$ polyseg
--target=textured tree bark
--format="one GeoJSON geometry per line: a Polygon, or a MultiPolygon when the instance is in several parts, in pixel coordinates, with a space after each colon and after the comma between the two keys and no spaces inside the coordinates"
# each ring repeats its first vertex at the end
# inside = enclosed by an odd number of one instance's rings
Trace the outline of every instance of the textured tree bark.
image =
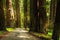
{"type": "Polygon", "coordinates": [[[52,38],[54,40],[59,40],[59,36],[60,24],[60,18],[59,20],[60,16],[60,0],[58,0],[57,3],[56,14],[54,25],[54,28],[52,38]]]}
{"type": "Polygon", "coordinates": [[[14,13],[12,5],[12,0],[6,0],[6,10],[7,8],[6,15],[6,19],[7,27],[14,27],[14,13]]]}
{"type": "Polygon", "coordinates": [[[39,11],[40,23],[41,24],[40,27],[41,25],[40,29],[40,33],[42,33],[46,34],[47,32],[47,19],[46,8],[46,0],[39,0],[39,11]]]}
{"type": "Polygon", "coordinates": [[[34,12],[35,22],[35,26],[34,31],[36,32],[40,32],[40,19],[39,8],[39,0],[35,0],[34,7],[34,12]]]}
{"type": "Polygon", "coordinates": [[[50,20],[52,21],[49,21],[53,24],[51,25],[53,28],[54,25],[56,13],[57,1],[58,0],[51,0],[50,5],[50,20]]]}
{"type": "Polygon", "coordinates": [[[20,2],[19,4],[20,1],[19,0],[15,0],[16,12],[16,25],[17,27],[21,27],[20,15],[20,2]]]}
{"type": "Polygon", "coordinates": [[[34,31],[35,23],[35,14],[34,16],[35,12],[34,5],[36,7],[34,4],[36,0],[30,0],[30,31],[34,31]]]}
{"type": "Polygon", "coordinates": [[[30,30],[34,32],[39,32],[40,22],[40,20],[38,19],[40,19],[38,15],[39,13],[38,14],[37,4],[37,0],[30,0],[30,19],[31,25],[30,26],[30,30]]]}

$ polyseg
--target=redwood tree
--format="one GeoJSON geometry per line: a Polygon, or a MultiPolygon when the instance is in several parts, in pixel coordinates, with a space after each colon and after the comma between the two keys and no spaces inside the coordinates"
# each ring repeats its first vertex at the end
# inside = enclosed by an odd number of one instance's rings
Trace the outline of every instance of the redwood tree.
{"type": "Polygon", "coordinates": [[[30,0],[30,31],[37,32],[41,31],[39,30],[40,28],[40,19],[38,13],[39,15],[38,10],[40,9],[37,9],[37,0],[30,0]]]}
{"type": "Polygon", "coordinates": [[[56,14],[56,10],[57,4],[57,0],[51,0],[50,5],[50,20],[52,21],[49,21],[53,24],[51,24],[52,28],[54,24],[55,19],[54,21],[56,14]]]}
{"type": "Polygon", "coordinates": [[[36,10],[37,6],[37,0],[30,0],[30,31],[35,31],[35,23],[36,25],[35,20],[36,22],[35,16],[36,18],[35,14],[37,13],[37,8],[36,10]]]}
{"type": "Polygon", "coordinates": [[[16,12],[16,26],[19,27],[21,26],[20,15],[20,1],[19,0],[15,0],[15,4],[16,12]]]}
{"type": "Polygon", "coordinates": [[[6,13],[6,19],[7,27],[14,27],[14,13],[12,4],[12,0],[6,0],[6,10],[7,8],[6,13]]]}
{"type": "Polygon", "coordinates": [[[58,0],[57,3],[56,11],[56,15],[54,24],[54,28],[52,38],[54,40],[59,40],[59,36],[60,24],[60,18],[59,20],[60,16],[60,0],[58,0]]]}
{"type": "Polygon", "coordinates": [[[46,34],[47,32],[47,20],[46,9],[46,0],[39,0],[39,11],[40,23],[40,27],[41,25],[40,29],[40,33],[42,33],[46,34]]]}
{"type": "Polygon", "coordinates": [[[24,27],[27,28],[27,15],[28,17],[27,10],[27,0],[24,0],[24,27]]]}
{"type": "Polygon", "coordinates": [[[3,30],[5,30],[5,19],[3,7],[3,0],[0,0],[0,31],[3,30]]]}

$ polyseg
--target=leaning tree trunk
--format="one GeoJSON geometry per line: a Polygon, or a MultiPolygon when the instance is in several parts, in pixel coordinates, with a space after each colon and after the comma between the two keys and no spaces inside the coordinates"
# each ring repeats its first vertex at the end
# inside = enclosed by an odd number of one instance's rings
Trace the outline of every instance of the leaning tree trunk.
{"type": "Polygon", "coordinates": [[[20,1],[19,0],[15,0],[16,12],[16,26],[19,27],[21,26],[20,15],[20,1]]]}
{"type": "Polygon", "coordinates": [[[56,16],[55,20],[53,33],[52,38],[54,40],[59,40],[59,36],[60,24],[60,18],[59,20],[60,16],[60,0],[58,0],[58,3],[57,0],[56,1],[57,3],[56,12],[56,16]]]}
{"type": "Polygon", "coordinates": [[[5,19],[3,7],[3,0],[0,0],[0,31],[3,30],[5,30],[5,19]]]}
{"type": "Polygon", "coordinates": [[[7,10],[6,15],[6,19],[7,27],[14,27],[14,15],[12,3],[12,0],[6,0],[6,6],[7,10]]]}

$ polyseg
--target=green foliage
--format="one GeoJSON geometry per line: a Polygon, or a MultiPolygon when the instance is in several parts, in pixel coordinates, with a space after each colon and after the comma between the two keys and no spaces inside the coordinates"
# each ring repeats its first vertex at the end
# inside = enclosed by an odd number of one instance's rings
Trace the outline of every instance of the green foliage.
{"type": "Polygon", "coordinates": [[[0,35],[4,34],[4,31],[0,31],[0,35]]]}
{"type": "Polygon", "coordinates": [[[52,32],[48,32],[48,35],[52,37],[52,32]]]}
{"type": "Polygon", "coordinates": [[[60,38],[58,39],[60,40],[60,38]]]}
{"type": "Polygon", "coordinates": [[[7,31],[10,32],[14,30],[16,28],[6,28],[7,31]]]}
{"type": "Polygon", "coordinates": [[[40,33],[30,32],[31,33],[34,35],[39,36],[37,37],[42,37],[50,39],[52,38],[47,34],[44,34],[40,33]]]}
{"type": "Polygon", "coordinates": [[[15,12],[15,0],[12,0],[12,5],[15,12]]]}
{"type": "MultiPolygon", "coordinates": [[[[11,32],[12,31],[16,29],[14,28],[6,28],[7,32],[11,32]]],[[[6,31],[0,31],[0,35],[2,35],[6,33],[6,31]]]]}
{"type": "Polygon", "coordinates": [[[20,18],[21,22],[21,26],[23,29],[24,23],[24,11],[23,0],[21,0],[20,3],[20,14],[21,20],[20,18]]]}

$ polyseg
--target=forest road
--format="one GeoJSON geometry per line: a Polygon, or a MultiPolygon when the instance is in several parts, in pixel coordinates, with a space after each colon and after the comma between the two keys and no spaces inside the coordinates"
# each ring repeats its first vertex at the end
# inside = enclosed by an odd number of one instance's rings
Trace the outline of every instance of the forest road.
{"type": "Polygon", "coordinates": [[[4,37],[1,39],[0,40],[38,40],[40,39],[28,33],[29,32],[25,30],[20,28],[15,28],[17,29],[12,32],[8,34],[4,37]]]}

